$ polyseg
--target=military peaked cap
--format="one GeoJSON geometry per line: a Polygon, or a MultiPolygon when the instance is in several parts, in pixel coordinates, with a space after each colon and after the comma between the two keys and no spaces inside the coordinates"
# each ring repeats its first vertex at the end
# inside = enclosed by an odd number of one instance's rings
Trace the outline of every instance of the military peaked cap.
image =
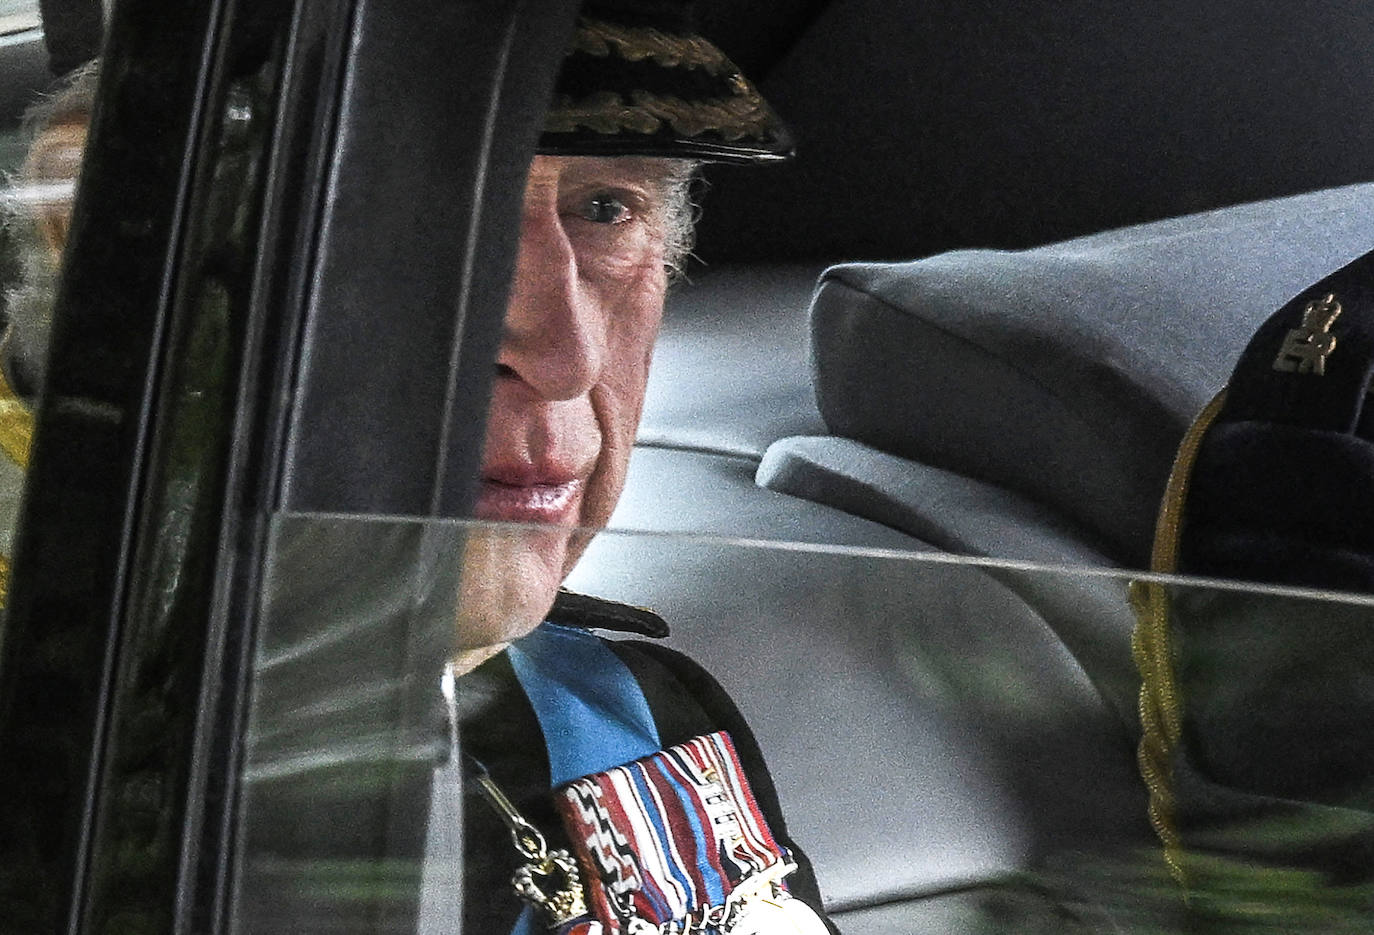
{"type": "Polygon", "coordinates": [[[794,149],[792,135],[757,90],[721,50],[695,30],[690,2],[675,0],[591,0],[584,6],[556,82],[555,94],[537,150],[552,155],[643,155],[738,163],[774,162],[790,157],[794,149]]]}

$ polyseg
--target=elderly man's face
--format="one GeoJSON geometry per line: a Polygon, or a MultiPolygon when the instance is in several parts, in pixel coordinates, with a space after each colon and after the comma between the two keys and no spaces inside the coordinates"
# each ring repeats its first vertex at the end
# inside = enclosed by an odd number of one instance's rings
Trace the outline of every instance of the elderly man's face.
{"type": "Polygon", "coordinates": [[[652,347],[660,324],[667,281],[665,266],[665,195],[675,167],[668,159],[536,156],[526,187],[518,258],[506,318],[489,416],[476,518],[540,525],[536,528],[481,530],[467,550],[460,602],[459,649],[486,647],[523,635],[539,623],[594,530],[605,525],[619,497],[641,411],[652,347]]]}

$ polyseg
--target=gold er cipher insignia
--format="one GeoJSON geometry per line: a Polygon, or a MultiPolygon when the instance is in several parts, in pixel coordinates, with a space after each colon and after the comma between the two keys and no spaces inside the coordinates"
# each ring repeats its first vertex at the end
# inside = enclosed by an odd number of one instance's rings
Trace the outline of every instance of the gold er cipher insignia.
{"type": "Polygon", "coordinates": [[[1326,359],[1336,347],[1337,339],[1330,332],[1330,328],[1342,311],[1342,306],[1333,294],[1328,294],[1319,299],[1309,302],[1303,310],[1301,326],[1288,331],[1272,367],[1277,371],[1304,374],[1324,375],[1326,359]]]}

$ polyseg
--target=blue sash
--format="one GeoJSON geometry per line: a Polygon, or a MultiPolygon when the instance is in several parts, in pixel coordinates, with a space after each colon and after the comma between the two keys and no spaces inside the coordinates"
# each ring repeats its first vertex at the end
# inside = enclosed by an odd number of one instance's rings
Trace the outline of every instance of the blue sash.
{"type": "MultiPolygon", "coordinates": [[[[549,758],[551,781],[553,787],[651,755],[661,749],[659,736],[642,689],[625,664],[602,640],[587,631],[546,622],[507,649],[508,658],[541,726],[549,758]]],[[[525,907],[511,935],[533,935],[532,909],[525,907]]]]}

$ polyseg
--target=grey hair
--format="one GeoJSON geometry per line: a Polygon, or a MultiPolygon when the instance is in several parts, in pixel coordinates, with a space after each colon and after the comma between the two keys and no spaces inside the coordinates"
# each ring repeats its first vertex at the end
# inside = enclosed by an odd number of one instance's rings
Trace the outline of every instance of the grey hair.
{"type": "Polygon", "coordinates": [[[699,187],[701,162],[692,160],[674,160],[674,170],[664,181],[664,209],[662,219],[664,239],[664,261],[671,282],[681,278],[695,242],[695,225],[700,215],[699,206],[693,198],[699,187]]]}
{"type": "Polygon", "coordinates": [[[94,59],[69,72],[52,91],[43,95],[26,109],[22,118],[21,133],[31,143],[41,132],[49,127],[66,122],[89,118],[94,105],[100,60],[94,59]]]}

